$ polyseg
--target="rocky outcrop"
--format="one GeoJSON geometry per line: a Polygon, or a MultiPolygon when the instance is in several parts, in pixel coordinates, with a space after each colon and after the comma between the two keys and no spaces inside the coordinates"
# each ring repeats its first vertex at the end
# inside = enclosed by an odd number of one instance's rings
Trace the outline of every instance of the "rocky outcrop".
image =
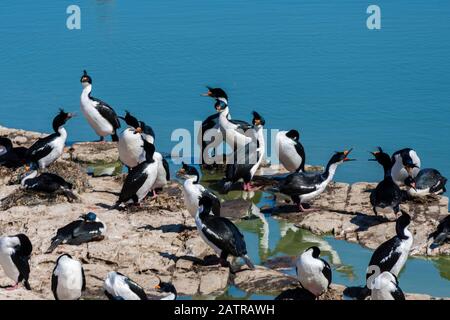
{"type": "Polygon", "coordinates": [[[76,162],[86,164],[97,164],[114,163],[119,161],[119,155],[117,146],[117,142],[80,142],[72,145],[67,151],[68,155],[65,156],[76,162]]]}
{"type": "MultiPolygon", "coordinates": [[[[361,182],[352,185],[341,183],[331,183],[325,192],[311,203],[316,211],[304,213],[299,213],[293,205],[287,204],[284,196],[278,195],[277,201],[278,205],[272,212],[282,219],[287,219],[301,228],[307,229],[316,234],[333,234],[336,238],[359,243],[374,250],[383,242],[395,235],[395,215],[393,214],[375,216],[369,200],[370,192],[377,184],[361,182]]],[[[448,215],[448,197],[430,197],[422,200],[409,201],[401,205],[401,208],[410,214],[412,218],[410,229],[414,236],[414,241],[411,255],[428,255],[433,256],[441,254],[450,254],[450,244],[445,244],[434,249],[430,248],[432,240],[428,240],[428,236],[434,231],[441,220],[448,215]]]]}

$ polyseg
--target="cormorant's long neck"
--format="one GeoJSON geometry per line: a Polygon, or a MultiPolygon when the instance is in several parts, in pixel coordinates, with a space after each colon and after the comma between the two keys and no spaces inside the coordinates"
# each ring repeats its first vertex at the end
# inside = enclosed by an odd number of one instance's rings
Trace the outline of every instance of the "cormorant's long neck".
{"type": "Polygon", "coordinates": [[[335,163],[329,162],[327,165],[325,172],[322,174],[324,177],[328,182],[332,180],[335,174],[336,170],[338,166],[338,164],[334,162],[335,163]]]}
{"type": "Polygon", "coordinates": [[[392,165],[390,164],[383,164],[384,174],[384,178],[391,178],[391,173],[392,165]]]}
{"type": "Polygon", "coordinates": [[[409,238],[411,235],[410,231],[408,230],[408,226],[403,226],[405,227],[398,225],[400,224],[396,224],[396,231],[397,235],[399,238],[404,240],[409,239],[409,238]]]}
{"type": "Polygon", "coordinates": [[[90,95],[92,90],[92,86],[93,85],[89,84],[87,86],[83,88],[82,95],[82,97],[90,98],[90,95]]]}
{"type": "Polygon", "coordinates": [[[26,181],[29,179],[32,179],[36,177],[38,173],[37,170],[33,170],[30,174],[26,175],[21,181],[21,185],[24,186],[26,181]]]}

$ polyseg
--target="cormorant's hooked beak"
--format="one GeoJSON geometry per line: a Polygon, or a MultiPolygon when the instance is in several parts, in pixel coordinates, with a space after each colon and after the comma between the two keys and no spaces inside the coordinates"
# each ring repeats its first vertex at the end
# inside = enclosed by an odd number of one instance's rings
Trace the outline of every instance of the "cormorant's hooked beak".
{"type": "Polygon", "coordinates": [[[411,182],[411,185],[410,186],[416,191],[417,191],[416,187],[416,183],[415,182],[411,182]]]}
{"type": "Polygon", "coordinates": [[[348,158],[348,156],[351,152],[353,149],[352,147],[350,150],[346,150],[343,152],[345,157],[343,160],[345,162],[351,161],[355,161],[357,159],[352,159],[348,158]]]}
{"type": "Polygon", "coordinates": [[[154,288],[158,290],[162,288],[160,286],[158,283],[154,288]]]}
{"type": "Polygon", "coordinates": [[[70,112],[72,113],[68,113],[67,118],[68,119],[70,119],[75,117],[78,115],[74,112],[70,112]]]}
{"type": "Polygon", "coordinates": [[[373,152],[369,151],[370,155],[371,153],[375,158],[368,159],[368,161],[377,161],[376,157],[378,157],[376,156],[380,153],[379,151],[375,151],[373,152]]]}
{"type": "Polygon", "coordinates": [[[140,133],[142,133],[142,128],[141,127],[137,127],[135,130],[135,134],[140,133]]]}
{"type": "Polygon", "coordinates": [[[25,171],[28,172],[30,171],[31,167],[27,165],[25,167],[25,171]]]}
{"type": "Polygon", "coordinates": [[[208,92],[200,94],[202,95],[200,96],[211,97],[212,95],[212,93],[209,89],[208,92]]]}

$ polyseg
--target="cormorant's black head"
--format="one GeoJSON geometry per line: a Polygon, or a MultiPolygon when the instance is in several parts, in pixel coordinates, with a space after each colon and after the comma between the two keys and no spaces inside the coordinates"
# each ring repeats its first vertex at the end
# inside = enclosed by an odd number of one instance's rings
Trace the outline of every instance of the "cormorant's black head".
{"type": "Polygon", "coordinates": [[[260,114],[255,111],[253,111],[252,114],[253,115],[252,124],[255,126],[264,126],[265,124],[265,120],[260,114]]]}
{"type": "Polygon", "coordinates": [[[416,187],[416,182],[414,178],[410,176],[409,176],[404,180],[404,184],[409,187],[415,189],[413,190],[417,190],[416,187]]]}
{"type": "Polygon", "coordinates": [[[375,157],[373,159],[369,159],[369,161],[376,161],[384,167],[389,168],[393,165],[392,164],[391,158],[387,153],[383,152],[382,148],[381,147],[377,147],[378,150],[370,153],[375,157]]]}
{"type": "Polygon", "coordinates": [[[53,119],[53,123],[52,125],[55,132],[57,132],[59,128],[60,127],[64,125],[70,118],[74,117],[74,114],[72,113],[67,113],[62,109],[60,109],[60,111],[57,116],[53,119]]]}
{"type": "Polygon", "coordinates": [[[401,211],[402,215],[397,219],[396,224],[396,232],[398,236],[403,237],[405,236],[404,231],[405,228],[409,225],[411,221],[411,217],[410,216],[406,211],[402,210],[401,211]]]}
{"type": "Polygon", "coordinates": [[[88,84],[92,84],[92,80],[90,76],[87,73],[85,69],[83,72],[82,78],[81,76],[80,82],[81,82],[83,86],[86,86],[88,84]]]}
{"type": "Polygon", "coordinates": [[[176,297],[177,293],[176,289],[172,283],[167,282],[163,282],[160,280],[159,284],[155,286],[155,290],[156,289],[161,293],[173,293],[176,297]]]}
{"type": "Polygon", "coordinates": [[[319,248],[317,246],[313,246],[309,248],[305,251],[312,251],[311,255],[313,256],[311,257],[317,258],[315,259],[319,258],[321,252],[319,248]]]}
{"type": "Polygon", "coordinates": [[[207,96],[215,99],[224,98],[225,100],[229,100],[228,99],[227,95],[223,89],[219,88],[212,88],[208,86],[207,85],[208,92],[204,94],[201,95],[203,96],[207,96]]]}
{"type": "Polygon", "coordinates": [[[140,124],[137,118],[131,115],[132,114],[128,111],[126,111],[125,117],[118,117],[125,121],[127,125],[135,129],[135,133],[141,133],[142,131],[141,125],[140,124]]]}
{"type": "Polygon", "coordinates": [[[286,134],[287,137],[294,140],[294,141],[298,141],[299,139],[299,132],[297,130],[293,129],[291,130],[289,130],[286,134]]]}
{"type": "Polygon", "coordinates": [[[95,213],[91,212],[88,213],[82,216],[85,221],[91,222],[95,222],[97,217],[95,213]]]}
{"type": "Polygon", "coordinates": [[[196,182],[198,182],[199,178],[199,173],[197,169],[193,166],[187,164],[183,162],[182,163],[182,167],[178,170],[177,174],[182,177],[187,178],[195,176],[197,178],[196,182]]]}
{"type": "Polygon", "coordinates": [[[352,149],[348,150],[346,150],[342,152],[336,152],[331,158],[328,164],[330,165],[335,163],[339,164],[344,162],[353,161],[356,159],[352,159],[348,158],[348,155],[351,153],[352,149]]]}

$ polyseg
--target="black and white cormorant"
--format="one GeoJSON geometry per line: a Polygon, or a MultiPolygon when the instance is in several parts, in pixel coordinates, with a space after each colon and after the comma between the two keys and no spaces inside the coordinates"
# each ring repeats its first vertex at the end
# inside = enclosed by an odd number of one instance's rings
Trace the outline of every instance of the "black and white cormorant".
{"type": "Polygon", "coordinates": [[[210,214],[213,204],[211,198],[207,196],[202,196],[199,201],[199,208],[195,217],[196,226],[199,233],[202,238],[216,253],[219,257],[222,265],[227,265],[227,258],[229,255],[242,258],[250,269],[255,269],[253,264],[247,255],[246,245],[243,234],[239,230],[231,221],[223,217],[217,216],[210,214]]]}
{"type": "Polygon", "coordinates": [[[436,247],[441,245],[445,243],[446,242],[450,241],[450,215],[449,215],[444,218],[444,219],[440,221],[439,225],[437,227],[436,231],[430,234],[429,238],[433,238],[433,240],[432,247],[436,247]]]}
{"type": "Polygon", "coordinates": [[[370,196],[370,201],[375,215],[378,215],[379,212],[393,212],[397,215],[400,210],[400,205],[403,199],[403,194],[401,190],[397,184],[393,180],[391,174],[392,164],[391,159],[388,154],[384,153],[381,147],[378,147],[378,151],[372,152],[372,155],[376,158],[368,161],[376,161],[383,166],[384,172],[384,178],[376,187],[372,192],[370,196]]]}
{"type": "Polygon", "coordinates": [[[408,229],[411,219],[408,213],[402,210],[402,215],[396,220],[396,235],[392,238],[381,244],[374,252],[371,258],[367,269],[366,278],[367,279],[375,274],[379,274],[383,272],[388,271],[396,276],[398,276],[408,258],[413,242],[413,235],[408,229]]]}
{"type": "Polygon", "coordinates": [[[290,196],[294,203],[297,204],[301,212],[309,210],[304,208],[302,204],[313,199],[321,194],[332,180],[335,174],[337,167],[344,162],[352,161],[355,159],[349,159],[348,156],[352,150],[352,149],[341,152],[336,152],[330,159],[326,167],[325,172],[321,173],[313,172],[296,172],[289,175],[280,182],[277,189],[282,193],[290,196]]]}
{"type": "Polygon", "coordinates": [[[53,194],[54,193],[59,193],[63,194],[67,197],[69,201],[78,199],[72,190],[74,186],[58,175],[51,173],[41,173],[39,176],[37,170],[33,170],[21,180],[21,186],[28,190],[53,194]]]}
{"type": "MultiPolygon", "coordinates": [[[[251,126],[250,124],[245,121],[232,119],[228,107],[228,97],[224,90],[220,88],[215,88],[207,87],[208,92],[202,95],[215,99],[214,107],[217,113],[210,116],[202,122],[201,132],[198,135],[198,143],[201,147],[201,155],[203,160],[202,163],[207,163],[204,159],[204,152],[207,146],[208,148],[208,154],[210,149],[214,149],[222,143],[224,135],[226,135],[226,128],[232,128],[235,130],[241,130],[237,136],[233,132],[229,132],[229,136],[227,140],[232,148],[233,146],[230,142],[234,138],[239,137],[239,140],[251,141],[243,135],[251,126]],[[226,120],[222,120],[222,124],[229,124],[226,126],[221,126],[220,119],[222,115],[226,120]],[[211,137],[215,137],[212,141],[211,137]],[[222,112],[226,112],[223,115],[222,112]]],[[[237,145],[242,147],[242,143],[237,145]]],[[[217,156],[216,155],[213,151],[213,156],[217,156]]]]}
{"type": "Polygon", "coordinates": [[[56,247],[61,244],[78,245],[89,242],[94,241],[98,241],[103,240],[106,231],[106,227],[104,223],[99,219],[95,213],[89,212],[78,219],[57,230],[56,236],[51,239],[51,244],[46,252],[47,254],[53,252],[56,247]]]}
{"type": "Polygon", "coordinates": [[[446,187],[445,187],[447,180],[438,170],[430,168],[426,168],[419,171],[415,178],[410,176],[406,178],[404,182],[407,187],[409,187],[408,194],[413,197],[421,197],[433,194],[440,194],[446,192],[446,187]]]}
{"type": "Polygon", "coordinates": [[[58,257],[57,261],[52,273],[51,286],[55,300],[77,300],[81,298],[82,293],[86,288],[86,281],[83,267],[80,262],[74,259],[68,254],[64,254],[58,257]]]}
{"type": "Polygon", "coordinates": [[[277,133],[275,142],[277,147],[278,156],[279,160],[284,167],[290,172],[295,172],[304,171],[305,164],[306,158],[304,149],[302,145],[299,141],[299,132],[293,129],[288,131],[281,131],[277,133]]]}
{"type": "Polygon", "coordinates": [[[304,251],[298,258],[296,262],[296,267],[297,277],[302,287],[310,292],[317,297],[321,295],[327,291],[332,281],[332,271],[330,265],[325,260],[320,258],[320,250],[317,246],[313,246],[304,251]]]}
{"type": "Polygon", "coordinates": [[[232,185],[242,179],[244,183],[243,188],[244,191],[252,191],[253,189],[251,182],[256,172],[261,164],[264,157],[265,148],[265,144],[263,130],[265,124],[265,120],[261,115],[254,111],[253,112],[253,127],[248,130],[247,134],[251,141],[244,146],[234,151],[233,156],[233,162],[226,165],[223,191],[226,193],[231,189],[232,185]]]}
{"type": "Polygon", "coordinates": [[[404,149],[394,152],[391,158],[392,158],[393,167],[392,168],[392,177],[395,183],[400,186],[404,185],[404,180],[409,176],[415,177],[418,173],[421,165],[421,161],[416,152],[416,151],[410,148],[404,148],[404,149]]]}
{"type": "Polygon", "coordinates": [[[143,147],[141,135],[142,131],[138,120],[127,111],[125,117],[120,117],[125,121],[128,126],[118,137],[118,145],[119,157],[120,161],[124,164],[129,168],[133,168],[145,160],[145,153],[143,147]]]}
{"type": "Polygon", "coordinates": [[[41,169],[45,168],[58,159],[63,153],[67,136],[67,132],[64,125],[69,119],[73,117],[73,113],[67,113],[63,110],[61,108],[59,114],[53,119],[53,127],[54,133],[46,137],[38,139],[27,151],[26,157],[28,162],[39,167],[41,169]]]}
{"type": "Polygon", "coordinates": [[[124,183],[118,200],[116,203],[116,207],[118,207],[122,204],[126,204],[130,202],[137,204],[141,202],[154,187],[158,172],[158,161],[154,161],[154,155],[155,149],[154,145],[141,138],[142,139],[146,160],[135,167],[128,173],[124,183]]]}
{"type": "Polygon", "coordinates": [[[200,176],[198,170],[193,166],[188,165],[182,162],[182,168],[178,171],[178,175],[185,180],[183,184],[183,196],[185,205],[189,213],[190,213],[194,218],[199,208],[199,199],[204,196],[209,197],[212,202],[212,213],[217,216],[221,215],[220,214],[220,201],[218,197],[211,191],[199,183],[200,176]]]}
{"type": "Polygon", "coordinates": [[[168,282],[164,282],[160,280],[158,284],[155,287],[156,290],[160,293],[161,293],[165,294],[166,295],[158,300],[176,300],[177,298],[177,291],[175,287],[172,283],[168,282]]]}
{"type": "Polygon", "coordinates": [[[7,288],[9,290],[13,290],[17,288],[19,283],[23,281],[24,282],[24,286],[27,290],[31,290],[29,282],[30,268],[29,261],[32,251],[32,245],[30,239],[24,234],[16,234],[18,235],[0,237],[0,263],[6,276],[13,280],[15,284],[7,288]]]}
{"type": "Polygon", "coordinates": [[[376,277],[372,285],[371,294],[371,300],[406,300],[403,292],[398,285],[398,281],[397,277],[393,274],[387,271],[380,273],[380,275],[376,277]]]}
{"type": "Polygon", "coordinates": [[[23,147],[13,147],[13,144],[9,138],[5,137],[0,137],[0,165],[5,167],[14,169],[23,166],[26,162],[26,158],[27,148],[23,147]]]}
{"type": "Polygon", "coordinates": [[[111,135],[113,141],[118,141],[117,133],[117,129],[120,128],[120,123],[116,113],[113,108],[106,103],[98,99],[91,96],[92,86],[92,80],[85,70],[80,80],[83,88],[81,95],[81,101],[80,103],[82,112],[90,125],[94,130],[99,137],[100,135],[100,141],[103,141],[105,136],[111,135]]]}
{"type": "Polygon", "coordinates": [[[149,300],[143,288],[137,283],[121,273],[117,272],[109,272],[104,282],[104,292],[109,300],[149,300]]]}

